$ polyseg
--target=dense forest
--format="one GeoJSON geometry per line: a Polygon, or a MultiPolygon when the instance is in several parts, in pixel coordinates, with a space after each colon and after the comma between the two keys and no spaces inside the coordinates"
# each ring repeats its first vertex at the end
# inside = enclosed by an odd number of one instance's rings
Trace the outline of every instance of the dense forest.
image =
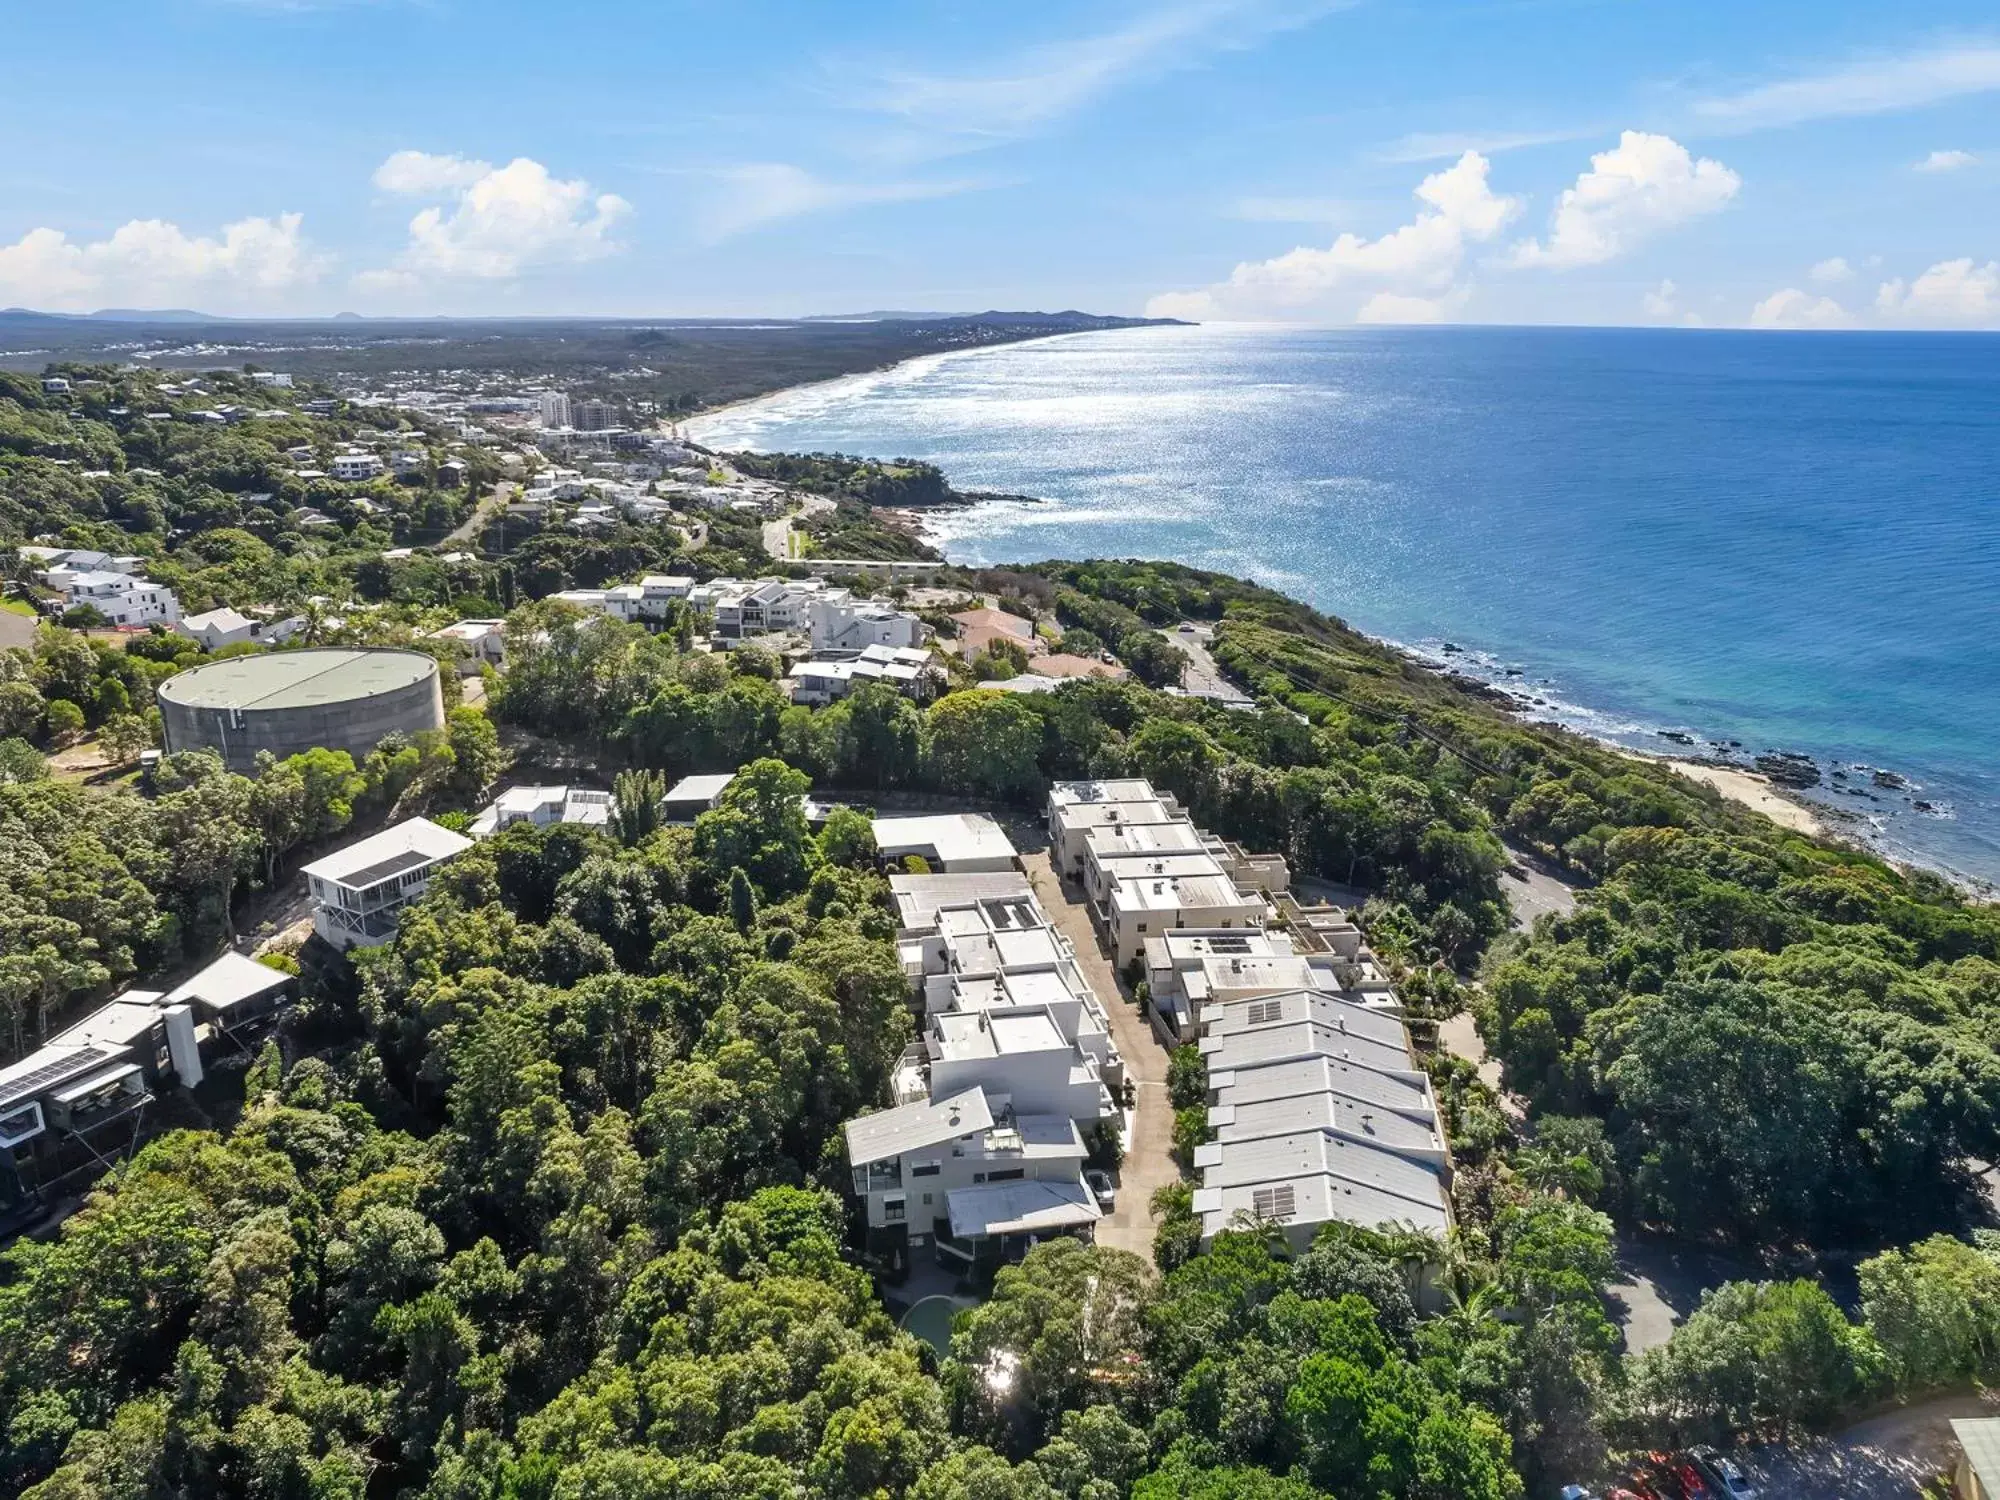
{"type": "MultiPolygon", "coordinates": [[[[1138,674],[1035,696],[955,690],[925,708],[876,685],[818,711],[788,703],[772,653],[691,651],[685,638],[531,601],[508,612],[508,672],[439,736],[352,760],[311,755],[232,777],[205,756],[170,757],[151,796],[58,780],[23,738],[0,744],[0,986],[16,1036],[65,1001],[221,939],[242,896],[348,825],[420,809],[458,819],[501,766],[501,742],[627,776],[613,832],[513,829],[453,863],[389,946],[325,969],[206,1129],[172,1132],[113,1170],[55,1238],[0,1251],[0,1486],[52,1497],[187,1495],[492,1497],[908,1495],[934,1500],[1539,1496],[1635,1447],[1829,1424],[1871,1400],[2000,1376],[2000,1248],[1977,1224],[1969,1165],[2000,1148],[2000,918],[1937,880],[1783,830],[1662,767],[1532,724],[1269,589],[1163,563],[1070,563],[951,576],[1131,659],[1138,674]],[[838,1126],[876,1104],[910,1027],[887,893],[863,819],[807,830],[797,798],[928,789],[1024,811],[1059,777],[1145,774],[1216,831],[1371,894],[1360,916],[1419,1026],[1471,1006],[1529,1120],[1516,1126],[1464,1060],[1431,1059],[1454,1155],[1452,1243],[1338,1229],[1298,1256],[1254,1223],[1199,1249],[1185,1185],[1162,1195],[1154,1261],[1063,1242],[1039,1247],[958,1324],[946,1358],[896,1330],[849,1250],[838,1126]],[[1717,1290],[1664,1348],[1622,1358],[1605,1298],[1618,1231],[1644,1228],[1766,1259],[1771,1278],[1717,1290]],[[1215,657],[1257,701],[1248,713],[1155,690],[1176,664],[1155,632],[1186,618],[1215,624],[1215,657]],[[1502,884],[1511,844],[1562,866],[1581,887],[1575,910],[1512,933],[1502,884]],[[748,769],[692,831],[658,828],[645,812],[651,776],[748,769]],[[1837,1249],[1861,1260],[1854,1314],[1790,1270],[1837,1249]],[[1419,1316],[1410,1268],[1442,1266],[1444,1309],[1419,1316]]],[[[118,649],[52,628],[0,661],[0,705],[42,742],[58,699],[101,730],[136,715],[188,646],[152,635],[118,649]]],[[[1176,1102],[1201,1131],[1199,1063],[1177,1069],[1176,1102]]],[[[549,544],[550,569],[599,564],[549,544]]]]}

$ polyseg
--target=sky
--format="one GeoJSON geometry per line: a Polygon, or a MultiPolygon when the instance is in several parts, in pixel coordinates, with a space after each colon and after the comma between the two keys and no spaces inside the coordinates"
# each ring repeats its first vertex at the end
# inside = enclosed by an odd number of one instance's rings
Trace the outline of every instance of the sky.
{"type": "Polygon", "coordinates": [[[1849,0],[1169,0],[957,0],[567,0],[71,0],[8,5],[0,56],[0,303],[57,311],[174,306],[232,315],[792,316],[874,310],[1067,309],[1235,321],[1679,324],[1790,327],[2000,327],[2000,14],[1990,1],[1887,5],[1849,0]]]}

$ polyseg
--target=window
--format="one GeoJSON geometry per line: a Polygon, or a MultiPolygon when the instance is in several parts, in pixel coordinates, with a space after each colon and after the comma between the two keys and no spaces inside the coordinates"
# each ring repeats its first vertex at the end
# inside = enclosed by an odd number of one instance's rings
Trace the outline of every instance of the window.
{"type": "Polygon", "coordinates": [[[868,1163],[868,1175],[869,1185],[872,1190],[901,1187],[902,1183],[900,1163],[900,1157],[868,1163]]]}
{"type": "Polygon", "coordinates": [[[906,1199],[901,1196],[884,1199],[882,1204],[884,1221],[890,1223],[903,1222],[906,1217],[906,1199]]]}
{"type": "Polygon", "coordinates": [[[1025,1168],[1013,1168],[993,1171],[987,1174],[987,1182],[1002,1182],[1022,1179],[1025,1175],[1025,1168]]]}
{"type": "Polygon", "coordinates": [[[909,1175],[913,1178],[939,1175],[941,1171],[941,1161],[930,1161],[912,1164],[909,1175]]]}
{"type": "Polygon", "coordinates": [[[1275,1220],[1290,1219],[1296,1213],[1295,1188],[1291,1183],[1278,1186],[1258,1188],[1253,1191],[1253,1211],[1257,1218],[1275,1220]]]}

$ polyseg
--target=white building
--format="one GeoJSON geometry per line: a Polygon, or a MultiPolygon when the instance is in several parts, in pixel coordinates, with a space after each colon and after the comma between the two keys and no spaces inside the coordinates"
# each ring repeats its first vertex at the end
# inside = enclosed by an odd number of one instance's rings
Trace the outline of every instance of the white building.
{"type": "Polygon", "coordinates": [[[662,805],[664,821],[671,823],[692,823],[699,814],[718,807],[723,794],[735,778],[735,772],[687,775],[668,790],[662,805]]]}
{"type": "Polygon", "coordinates": [[[836,660],[815,659],[797,663],[788,674],[793,701],[808,706],[822,706],[845,697],[859,685],[871,681],[888,683],[905,696],[921,699],[930,697],[945,679],[928,651],[919,648],[868,646],[854,657],[836,660]]]}
{"type": "Polygon", "coordinates": [[[172,625],[180,619],[180,604],[173,590],[123,572],[94,572],[66,573],[56,570],[49,575],[51,587],[61,594],[68,608],[87,604],[98,610],[114,627],[145,627],[156,623],[172,625]]]}
{"type": "Polygon", "coordinates": [[[227,606],[179,619],[174,629],[198,641],[207,652],[249,642],[274,645],[288,640],[304,626],[303,616],[292,616],[277,620],[266,620],[250,617],[227,606]]]}
{"type": "Polygon", "coordinates": [[[964,1269],[997,1262],[1042,1238],[1061,1233],[1089,1232],[1102,1215],[1080,1176],[1087,1151],[1075,1122],[1065,1115],[1022,1113],[976,1087],[932,1101],[920,1100],[850,1120],[845,1129],[853,1192],[863,1206],[870,1247],[900,1266],[910,1249],[935,1242],[941,1262],[964,1269]]]}
{"type": "Polygon", "coordinates": [[[602,828],[609,825],[614,803],[612,792],[569,786],[516,786],[501,793],[473,819],[468,830],[474,838],[485,838],[518,823],[546,826],[560,823],[602,828]]]}
{"type": "Polygon", "coordinates": [[[462,620],[429,632],[427,638],[455,641],[461,649],[460,671],[462,675],[475,675],[482,665],[500,666],[504,658],[504,620],[462,620]]]}
{"type": "Polygon", "coordinates": [[[543,392],[539,400],[539,421],[542,428],[553,430],[567,429],[572,426],[571,404],[568,396],[561,392],[543,392]]]}
{"type": "Polygon", "coordinates": [[[380,944],[393,937],[403,906],[423,895],[435,870],[471,846],[473,840],[422,818],[412,818],[304,866],[313,908],[315,934],[339,949],[380,944]]]}
{"type": "Polygon", "coordinates": [[[1234,844],[1197,828],[1172,799],[1161,795],[1142,779],[1060,783],[1051,788],[1047,808],[1052,860],[1060,873],[1080,882],[1121,966],[1133,961],[1149,939],[1175,930],[1262,928],[1273,915],[1272,894],[1287,890],[1290,874],[1280,855],[1252,855],[1234,844]]]}
{"type": "Polygon", "coordinates": [[[383,466],[380,458],[371,453],[348,452],[335,455],[331,461],[331,474],[337,480],[348,482],[360,482],[374,479],[382,474],[383,466]]]}
{"type": "Polygon", "coordinates": [[[918,616],[881,600],[855,598],[846,589],[824,589],[809,604],[807,624],[810,643],[815,652],[857,652],[867,647],[914,648],[924,646],[932,631],[918,616]]]}
{"type": "Polygon", "coordinates": [[[988,873],[1013,869],[1017,853],[1003,829],[988,815],[976,813],[949,813],[928,815],[876,817],[873,824],[878,851],[895,859],[917,854],[934,870],[941,873],[988,873]]]}

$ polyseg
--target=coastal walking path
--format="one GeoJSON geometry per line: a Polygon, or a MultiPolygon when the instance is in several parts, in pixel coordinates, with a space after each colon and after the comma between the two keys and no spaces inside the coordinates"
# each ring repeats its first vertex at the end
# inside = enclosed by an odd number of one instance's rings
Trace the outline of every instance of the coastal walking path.
{"type": "Polygon", "coordinates": [[[1096,1244],[1128,1250],[1151,1262],[1153,1226],[1150,1204],[1156,1190],[1181,1178],[1172,1154],[1172,1110],[1167,1091],[1168,1055],[1137,1007],[1126,998],[1099,943],[1086,903],[1055,874],[1046,851],[1022,854],[1021,861],[1041,906],[1072,944],[1084,976],[1108,1013],[1112,1038],[1135,1085],[1135,1102],[1122,1165],[1116,1176],[1118,1191],[1115,1207],[1097,1226],[1096,1244]]]}

